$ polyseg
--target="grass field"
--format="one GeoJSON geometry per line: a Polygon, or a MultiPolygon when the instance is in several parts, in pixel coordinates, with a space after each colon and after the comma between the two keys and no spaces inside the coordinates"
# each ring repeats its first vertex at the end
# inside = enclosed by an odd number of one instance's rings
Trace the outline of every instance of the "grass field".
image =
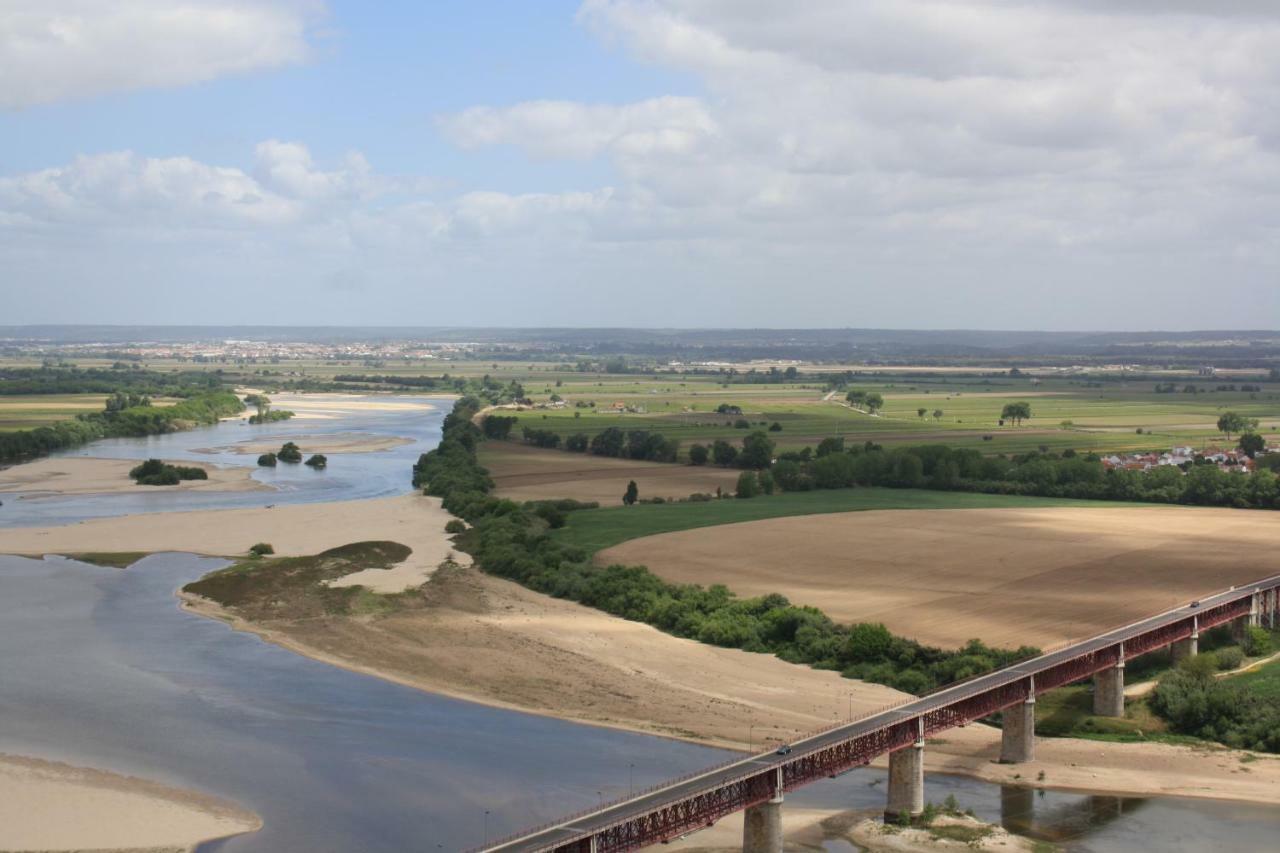
{"type": "Polygon", "coordinates": [[[72,419],[78,414],[101,411],[105,404],[105,396],[98,394],[67,394],[63,395],[0,395],[0,432],[32,429],[42,426],[47,426],[58,421],[72,419]]]}
{"type": "MultiPolygon", "coordinates": [[[[1229,409],[1260,420],[1262,431],[1274,441],[1280,438],[1280,385],[1252,376],[1199,378],[1182,371],[1147,371],[1141,379],[1104,367],[1077,374],[1042,371],[1037,375],[1009,376],[1005,368],[898,368],[834,365],[801,365],[794,381],[782,383],[729,383],[722,375],[682,373],[660,368],[657,372],[614,374],[578,370],[561,362],[548,361],[289,359],[276,363],[196,362],[150,357],[143,363],[150,370],[221,370],[227,383],[267,388],[277,381],[331,380],[338,375],[492,377],[501,383],[520,382],[534,403],[548,402],[555,393],[568,403],[565,409],[520,412],[521,424],[567,435],[577,432],[596,433],[608,427],[655,430],[681,441],[685,451],[691,443],[741,439],[743,432],[732,425],[737,418],[713,413],[721,403],[740,406],[753,429],[777,422],[783,429],[770,435],[783,451],[813,445],[826,436],[843,435],[849,442],[908,443],[938,442],[995,453],[1020,453],[1047,446],[1050,450],[1109,451],[1164,449],[1176,444],[1203,446],[1225,443],[1214,427],[1219,414],[1229,409]],[[886,405],[875,418],[843,405],[843,391],[826,401],[827,387],[818,372],[846,369],[858,370],[851,387],[882,394],[886,405]],[[1033,418],[1021,427],[998,426],[1004,404],[1024,400],[1032,405],[1033,418]],[[1217,389],[1246,382],[1263,383],[1261,392],[1217,389]],[[1175,382],[1176,393],[1155,394],[1156,382],[1175,382]],[[1195,386],[1201,393],[1182,393],[1185,385],[1195,386]]],[[[81,367],[111,367],[109,359],[73,359],[81,367]]],[[[19,359],[0,362],[3,366],[33,366],[19,359]]]]}
{"type": "Polygon", "coordinates": [[[1273,661],[1249,673],[1232,677],[1238,682],[1248,687],[1251,692],[1258,696],[1272,700],[1280,700],[1280,661],[1273,661]]]}
{"type": "Polygon", "coordinates": [[[595,553],[630,540],[657,534],[782,517],[892,509],[959,509],[1076,506],[1106,506],[1099,502],[907,489],[859,488],[778,494],[746,500],[728,499],[699,503],[644,504],[634,506],[577,511],[571,514],[569,524],[554,534],[561,540],[595,553]]]}

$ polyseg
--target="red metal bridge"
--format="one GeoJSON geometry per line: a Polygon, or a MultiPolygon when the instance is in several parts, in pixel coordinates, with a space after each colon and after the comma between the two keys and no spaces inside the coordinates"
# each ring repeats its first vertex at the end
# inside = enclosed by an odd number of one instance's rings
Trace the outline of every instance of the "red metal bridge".
{"type": "MultiPolygon", "coordinates": [[[[1119,673],[1122,690],[1123,661],[1172,644],[1194,642],[1201,631],[1226,623],[1275,625],[1280,611],[1280,575],[1223,592],[1006,668],[940,690],[795,741],[787,754],[771,752],[740,759],[665,783],[631,797],[527,831],[481,849],[491,852],[610,853],[633,850],[667,841],[709,825],[731,813],[780,802],[784,792],[857,768],[886,753],[907,755],[909,746],[919,750],[927,737],[1030,701],[1040,693],[1102,673],[1119,673]]],[[[891,760],[889,789],[892,806],[894,765],[891,760]]],[[[922,778],[921,764],[913,771],[922,778]]]]}

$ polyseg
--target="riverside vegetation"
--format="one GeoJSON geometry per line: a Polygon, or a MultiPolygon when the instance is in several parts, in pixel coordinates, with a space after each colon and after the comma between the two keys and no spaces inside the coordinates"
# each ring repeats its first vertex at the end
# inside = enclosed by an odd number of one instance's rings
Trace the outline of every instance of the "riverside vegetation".
{"type": "Polygon", "coordinates": [[[441,497],[445,508],[473,525],[457,541],[487,572],[516,581],[534,590],[578,602],[624,618],[644,622],[672,634],[722,646],[775,654],[785,660],[840,671],[844,676],[882,683],[916,695],[1038,654],[1028,646],[1016,650],[992,649],[975,639],[956,651],[945,651],[892,635],[882,624],[837,625],[817,608],[796,606],[779,594],[739,600],[726,587],[667,584],[642,566],[595,566],[586,550],[555,539],[549,532],[564,523],[563,514],[578,508],[574,501],[535,502],[523,505],[491,496],[492,482],[475,455],[484,434],[471,420],[484,404],[478,398],[461,398],[444,421],[441,444],[421,457],[414,469],[414,482],[428,494],[441,497]]]}

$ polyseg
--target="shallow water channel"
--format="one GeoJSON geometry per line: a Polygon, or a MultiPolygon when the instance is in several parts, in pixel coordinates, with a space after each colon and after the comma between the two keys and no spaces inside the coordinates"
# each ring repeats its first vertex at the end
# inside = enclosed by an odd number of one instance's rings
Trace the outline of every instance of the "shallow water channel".
{"type": "MultiPolygon", "coordinates": [[[[184,554],[158,554],[124,571],[53,559],[0,558],[0,751],[108,769],[217,794],[258,812],[266,822],[263,831],[206,845],[202,851],[363,851],[458,850],[596,803],[723,759],[723,751],[490,708],[427,694],[313,661],[179,609],[174,590],[224,563],[184,554]]],[[[961,778],[930,776],[926,796],[938,803],[950,793],[980,816],[1081,851],[1272,850],[1280,827],[1278,809],[1198,800],[1126,799],[1012,789],[961,778]]],[[[283,423],[255,430],[253,436],[364,432],[412,437],[414,444],[379,453],[331,455],[330,471],[286,491],[171,496],[165,509],[260,505],[275,501],[348,499],[408,491],[408,465],[434,440],[447,402],[427,414],[376,413],[316,423],[283,423]]],[[[242,439],[244,430],[231,424],[150,440],[105,442],[88,448],[88,455],[211,459],[193,451],[242,439]]],[[[883,807],[883,773],[864,769],[803,790],[787,798],[795,805],[875,810],[883,807]]],[[[116,496],[18,501],[30,525],[142,510],[116,496]]]]}

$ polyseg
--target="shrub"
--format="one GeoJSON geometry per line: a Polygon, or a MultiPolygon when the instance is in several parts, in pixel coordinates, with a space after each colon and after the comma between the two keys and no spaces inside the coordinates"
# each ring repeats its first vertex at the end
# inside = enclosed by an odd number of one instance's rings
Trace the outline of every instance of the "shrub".
{"type": "Polygon", "coordinates": [[[301,463],[303,458],[299,447],[294,442],[286,442],[276,454],[277,460],[288,463],[301,463]]]}
{"type": "Polygon", "coordinates": [[[754,498],[760,494],[760,488],[756,473],[749,470],[742,472],[739,476],[736,487],[736,497],[743,499],[754,498]]]}
{"type": "Polygon", "coordinates": [[[277,457],[275,453],[266,453],[259,456],[257,460],[257,464],[262,467],[277,467],[277,457]]]}
{"type": "Polygon", "coordinates": [[[1250,625],[1245,628],[1242,645],[1244,652],[1250,656],[1262,656],[1270,654],[1273,648],[1271,637],[1267,630],[1260,626],[1250,625]]]}
{"type": "Polygon", "coordinates": [[[466,531],[466,523],[458,519],[451,519],[445,526],[445,532],[452,535],[460,534],[466,531]]]}
{"type": "Polygon", "coordinates": [[[273,546],[269,543],[259,542],[250,547],[249,554],[255,557],[258,557],[275,554],[273,546]]]}
{"type": "Polygon", "coordinates": [[[306,460],[305,465],[318,469],[325,469],[327,466],[327,457],[322,454],[314,454],[306,460]]]}
{"type": "Polygon", "coordinates": [[[1218,669],[1223,670],[1231,670],[1237,668],[1243,663],[1244,657],[1244,652],[1238,647],[1234,646],[1231,646],[1216,650],[1213,654],[1216,656],[1218,669]]]}

